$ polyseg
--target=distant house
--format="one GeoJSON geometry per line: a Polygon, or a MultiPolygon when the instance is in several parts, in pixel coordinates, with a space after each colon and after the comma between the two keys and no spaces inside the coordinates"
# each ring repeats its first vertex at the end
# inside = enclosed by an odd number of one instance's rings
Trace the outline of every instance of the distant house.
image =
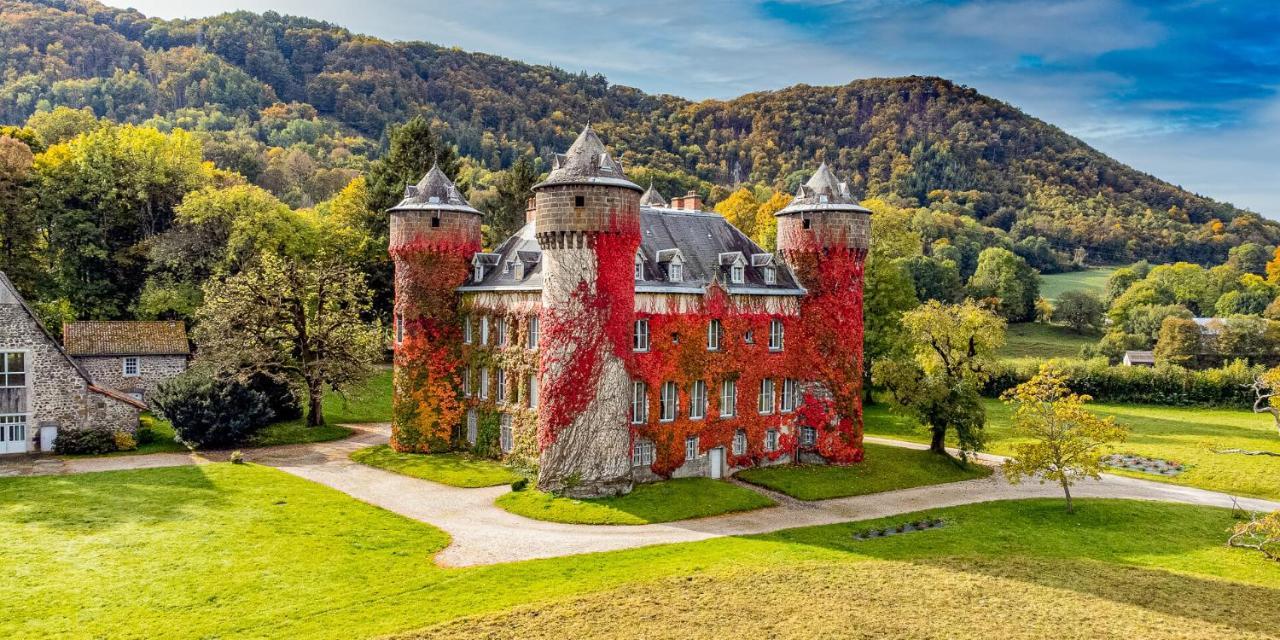
{"type": "Polygon", "coordinates": [[[88,372],[66,353],[43,327],[32,310],[5,275],[0,271],[0,454],[16,454],[50,449],[59,431],[85,429],[136,432],[139,412],[146,408],[143,403],[117,391],[94,384],[88,372]]]}
{"type": "Polygon", "coordinates": [[[1124,353],[1122,364],[1125,366],[1138,366],[1153,367],[1155,364],[1155,359],[1152,351],[1135,351],[1131,350],[1124,353]]]}
{"type": "Polygon", "coordinates": [[[159,383],[185,371],[190,357],[190,347],[184,323],[180,321],[90,321],[64,324],[63,345],[66,350],[89,374],[96,383],[122,392],[144,403],[154,393],[159,383]]]}

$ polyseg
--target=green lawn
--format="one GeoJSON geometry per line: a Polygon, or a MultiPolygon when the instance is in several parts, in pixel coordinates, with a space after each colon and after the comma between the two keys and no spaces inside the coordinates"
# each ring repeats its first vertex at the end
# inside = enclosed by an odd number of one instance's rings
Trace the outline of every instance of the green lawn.
{"type": "Polygon", "coordinates": [[[523,477],[509,467],[498,462],[461,453],[420,454],[395,452],[388,444],[356,450],[349,458],[359,463],[413,477],[458,487],[476,488],[508,484],[523,477]]]}
{"type": "Polygon", "coordinates": [[[989,476],[992,469],[978,464],[970,464],[965,470],[937,455],[924,451],[867,443],[865,447],[865,457],[862,463],[845,466],[823,465],[780,465],[742,470],[735,475],[739,479],[804,500],[818,500],[883,492],[920,486],[967,480],[989,476]]]}
{"type": "Polygon", "coordinates": [[[756,637],[801,638],[846,636],[852,628],[862,637],[1096,637],[1101,629],[1116,637],[1235,638],[1273,634],[1280,628],[1280,566],[1252,552],[1224,547],[1224,532],[1232,522],[1225,510],[1141,502],[1080,500],[1076,516],[1066,516],[1059,500],[986,503],[865,522],[466,569],[440,569],[429,559],[449,541],[440,530],[392,514],[288,474],[256,465],[216,465],[0,480],[0,565],[6,567],[0,590],[4,602],[40,602],[40,606],[0,607],[0,638],[367,638],[420,629],[413,637],[756,637]],[[856,530],[937,515],[948,522],[942,529],[862,542],[851,539],[856,530]]]}
{"type": "MultiPolygon", "coordinates": [[[[1118,474],[1268,499],[1280,499],[1280,457],[1218,454],[1211,450],[1233,448],[1280,452],[1280,439],[1269,417],[1241,410],[1131,405],[1098,404],[1089,406],[1098,414],[1115,416],[1120,424],[1128,426],[1132,431],[1128,440],[1115,448],[1118,452],[1133,453],[1191,464],[1189,470],[1178,476],[1166,477],[1127,471],[1112,471],[1118,474]]],[[[866,408],[864,417],[867,434],[921,442],[928,442],[928,432],[904,416],[893,414],[882,404],[866,408]]],[[[986,432],[989,439],[987,450],[999,454],[1013,454],[1012,445],[1020,440],[1012,433],[1009,408],[999,401],[988,399],[984,401],[988,418],[986,432]]]]}
{"type": "Polygon", "coordinates": [[[1108,279],[1119,267],[1098,267],[1080,271],[1055,274],[1041,275],[1040,296],[1052,301],[1066,291],[1081,290],[1101,295],[1104,291],[1108,279]]]}
{"type": "Polygon", "coordinates": [[[685,478],[637,485],[631,493],[619,497],[583,500],[555,496],[532,489],[504,494],[495,503],[509,512],[534,519],[563,523],[633,525],[667,522],[757,509],[774,505],[772,500],[754,491],[722,481],[708,478],[685,478]]]}
{"type": "Polygon", "coordinates": [[[1085,333],[1078,333],[1066,326],[1037,323],[1017,323],[1008,325],[1006,335],[1006,344],[996,353],[1000,357],[1006,359],[1032,358],[1037,359],[1064,358],[1077,358],[1083,346],[1098,342],[1100,335],[1085,333]]]}

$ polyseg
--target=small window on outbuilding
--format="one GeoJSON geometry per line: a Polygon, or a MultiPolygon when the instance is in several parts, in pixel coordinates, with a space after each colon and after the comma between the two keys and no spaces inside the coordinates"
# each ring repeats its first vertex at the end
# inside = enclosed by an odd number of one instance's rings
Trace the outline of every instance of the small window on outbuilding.
{"type": "Polygon", "coordinates": [[[580,208],[585,206],[585,196],[578,195],[574,197],[574,207],[580,208]]]}
{"type": "Polygon", "coordinates": [[[803,220],[803,224],[802,222],[803,229],[810,229],[811,227],[811,220],[807,218],[803,220]]]}
{"type": "Polygon", "coordinates": [[[436,228],[440,227],[440,218],[437,216],[432,218],[431,227],[436,228]]]}

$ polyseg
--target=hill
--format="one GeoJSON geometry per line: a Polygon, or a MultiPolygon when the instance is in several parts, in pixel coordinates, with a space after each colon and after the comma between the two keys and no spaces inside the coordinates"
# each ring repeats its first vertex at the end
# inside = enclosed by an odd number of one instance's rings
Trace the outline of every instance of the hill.
{"type": "MultiPolygon", "coordinates": [[[[18,124],[55,106],[90,107],[97,116],[170,130],[178,126],[199,134],[206,157],[264,187],[294,206],[308,206],[334,194],[385,150],[387,127],[419,114],[468,161],[485,171],[507,168],[523,155],[542,159],[567,146],[585,119],[593,122],[625,163],[668,185],[698,188],[715,201],[741,182],[791,191],[819,161],[826,160],[865,197],[882,197],[977,221],[977,242],[1019,244],[1023,254],[1048,253],[1057,257],[1037,266],[1061,264],[1075,247],[1084,247],[1089,262],[1167,261],[1222,262],[1229,247],[1248,241],[1272,246],[1280,242],[1280,226],[1249,212],[1191,193],[1115,161],[1062,131],[1002,102],[941,78],[912,77],[858,80],[842,86],[804,86],[700,103],[613,84],[603,78],[420,42],[387,42],[312,19],[240,12],[192,20],[162,20],[84,0],[0,0],[0,123],[18,124]]],[[[939,223],[936,238],[953,236],[947,219],[939,223]]]]}

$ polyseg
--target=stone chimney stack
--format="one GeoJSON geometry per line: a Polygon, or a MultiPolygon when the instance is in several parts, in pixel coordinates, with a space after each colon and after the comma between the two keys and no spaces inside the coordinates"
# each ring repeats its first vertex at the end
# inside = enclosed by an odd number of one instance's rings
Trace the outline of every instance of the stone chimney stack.
{"type": "Polygon", "coordinates": [[[702,197],[696,192],[691,190],[685,195],[672,198],[671,203],[671,208],[680,210],[701,211],[703,207],[702,197]]]}
{"type": "Polygon", "coordinates": [[[536,219],[536,196],[532,196],[527,199],[525,215],[526,213],[526,223],[533,223],[536,219]]]}

